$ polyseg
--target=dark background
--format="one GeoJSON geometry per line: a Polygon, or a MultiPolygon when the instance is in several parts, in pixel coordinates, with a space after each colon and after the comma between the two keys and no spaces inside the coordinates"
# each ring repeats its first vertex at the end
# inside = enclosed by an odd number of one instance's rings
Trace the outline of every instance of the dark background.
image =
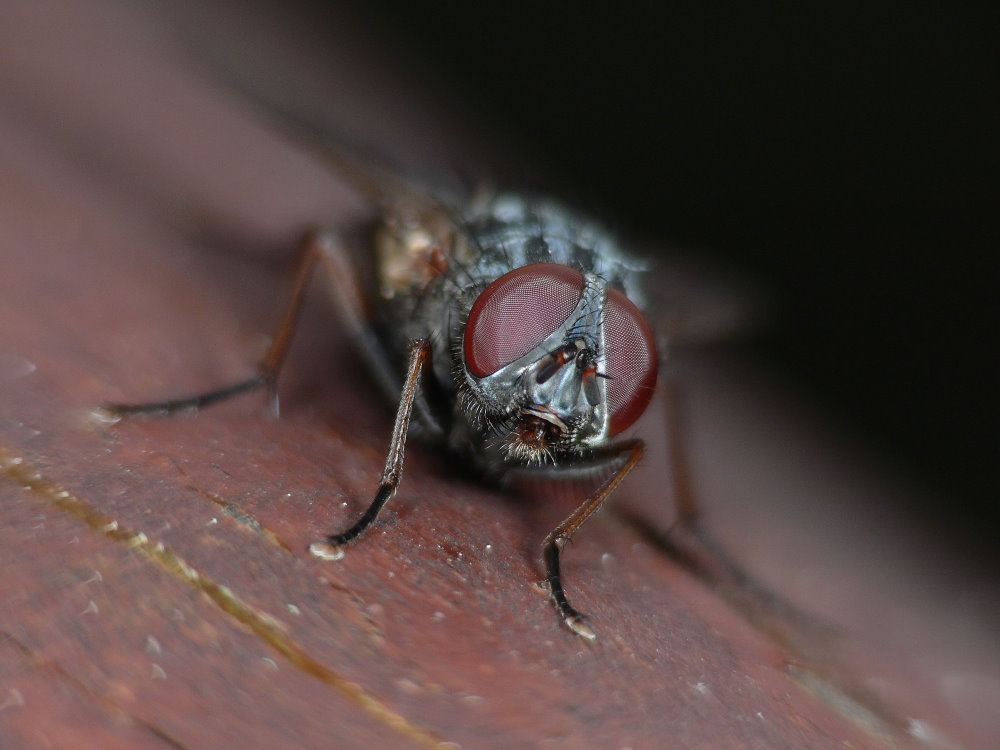
{"type": "Polygon", "coordinates": [[[382,0],[355,8],[448,81],[470,115],[491,121],[529,161],[544,166],[589,206],[629,232],[699,249],[757,278],[769,292],[776,313],[769,326],[749,343],[754,355],[789,376],[791,382],[917,484],[932,489],[941,501],[910,508],[972,548],[990,551],[999,519],[997,313],[993,257],[998,244],[998,123],[1000,11],[986,4],[946,2],[786,3],[757,4],[673,2],[649,11],[643,3],[561,4],[483,3],[424,4],[382,0]]]}

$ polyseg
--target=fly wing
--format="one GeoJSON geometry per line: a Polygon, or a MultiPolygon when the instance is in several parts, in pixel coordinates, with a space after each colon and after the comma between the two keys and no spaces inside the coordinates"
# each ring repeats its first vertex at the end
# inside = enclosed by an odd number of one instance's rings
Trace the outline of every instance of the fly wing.
{"type": "MultiPolygon", "coordinates": [[[[410,216],[468,204],[494,194],[490,180],[483,181],[482,174],[490,175],[489,169],[478,169],[479,175],[471,179],[468,162],[462,168],[444,169],[411,163],[411,159],[393,159],[385,149],[350,134],[318,109],[307,109],[290,103],[284,95],[273,90],[267,91],[231,72],[222,74],[226,86],[257,112],[271,128],[324,163],[384,215],[410,216]]],[[[752,282],[691,252],[663,252],[661,248],[625,244],[639,257],[651,260],[644,284],[651,303],[647,312],[655,330],[668,340],[670,348],[702,345],[737,338],[754,330],[765,316],[764,296],[752,282]]],[[[479,158],[472,169],[485,166],[479,158]]]]}
{"type": "Polygon", "coordinates": [[[383,212],[393,213],[403,206],[417,210],[432,205],[446,204],[455,205],[462,203],[472,191],[467,182],[454,171],[428,169],[394,162],[386,153],[364,146],[326,121],[302,114],[273,103],[261,104],[267,114],[269,125],[292,143],[307,150],[383,212]]]}
{"type": "MultiPolygon", "coordinates": [[[[250,79],[241,73],[215,61],[215,78],[265,125],[283,139],[312,155],[383,213],[440,204],[461,205],[473,194],[478,183],[471,181],[463,168],[432,168],[410,152],[395,150],[376,136],[351,126],[349,118],[340,118],[323,103],[303,100],[294,93],[250,79]]],[[[452,155],[465,154],[469,149],[456,146],[452,155]]],[[[470,159],[460,158],[456,163],[466,164],[470,159]]]]}
{"type": "Polygon", "coordinates": [[[646,311],[655,330],[667,338],[669,348],[699,346],[735,340],[751,334],[763,324],[767,317],[766,296],[758,284],[742,275],[693,253],[684,251],[658,252],[649,252],[650,266],[645,276],[645,288],[650,302],[646,311]]]}

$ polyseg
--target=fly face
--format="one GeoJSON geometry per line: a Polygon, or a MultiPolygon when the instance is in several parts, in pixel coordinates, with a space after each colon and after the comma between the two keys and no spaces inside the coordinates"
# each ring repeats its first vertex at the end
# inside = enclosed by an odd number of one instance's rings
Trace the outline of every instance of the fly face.
{"type": "Polygon", "coordinates": [[[500,445],[505,460],[530,466],[576,459],[605,444],[632,424],[647,407],[657,380],[658,361],[653,334],[640,310],[619,290],[611,287],[599,275],[552,263],[536,263],[512,270],[491,283],[477,298],[467,318],[462,343],[462,396],[467,410],[478,417],[480,433],[488,443],[500,445]]]}

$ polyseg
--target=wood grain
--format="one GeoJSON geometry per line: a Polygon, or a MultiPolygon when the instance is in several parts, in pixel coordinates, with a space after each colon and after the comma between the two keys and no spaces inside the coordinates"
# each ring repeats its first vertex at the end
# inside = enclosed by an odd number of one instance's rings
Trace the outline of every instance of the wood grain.
{"type": "MultiPolygon", "coordinates": [[[[556,500],[544,505],[455,478],[448,456],[419,445],[410,451],[400,492],[374,530],[337,563],[308,555],[309,543],[346,525],[364,508],[379,476],[392,416],[334,325],[320,293],[310,305],[281,384],[283,414],[276,420],[252,394],[196,415],[109,424],[93,417],[97,404],[185,395],[246,377],[279,311],[287,280],[283,261],[304,229],[318,222],[349,225],[364,209],[320,164],[261,124],[255,111],[224,94],[176,41],[202,18],[193,4],[153,15],[103,2],[51,26],[53,5],[10,9],[2,84],[9,107],[0,125],[0,552],[0,747],[209,747],[784,748],[885,747],[915,741],[896,712],[848,692],[851,668],[832,669],[824,639],[766,602],[739,606],[747,591],[733,591],[729,601],[665,553],[656,536],[670,528],[669,482],[662,450],[622,494],[625,513],[608,513],[589,524],[564,559],[567,586],[600,635],[592,645],[564,630],[535,582],[541,577],[537,545],[567,508],[556,500]],[[81,54],[99,42],[102,56],[81,54]]],[[[432,131],[438,145],[449,136],[390,86],[401,119],[372,131],[408,128],[404,141],[432,131]]],[[[343,70],[333,107],[349,109],[373,71],[361,54],[355,74],[343,70]]],[[[248,22],[266,39],[266,15],[248,22]]]]}

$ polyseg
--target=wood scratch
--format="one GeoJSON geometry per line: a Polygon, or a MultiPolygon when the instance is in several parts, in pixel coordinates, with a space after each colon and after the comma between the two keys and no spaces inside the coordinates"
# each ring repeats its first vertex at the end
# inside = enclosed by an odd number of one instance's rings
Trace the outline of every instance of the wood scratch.
{"type": "MultiPolygon", "coordinates": [[[[283,549],[287,552],[291,552],[292,548],[273,532],[265,527],[251,514],[234,504],[228,502],[216,494],[189,483],[189,476],[179,461],[171,455],[159,454],[163,456],[185,480],[187,488],[202,496],[221,508],[223,514],[231,518],[244,527],[262,536],[267,542],[283,549]]],[[[217,465],[213,465],[228,476],[230,475],[217,465]]],[[[212,518],[211,524],[218,523],[217,519],[212,518]]]]}
{"type": "Polygon", "coordinates": [[[197,487],[191,486],[190,488],[220,507],[223,514],[262,537],[268,542],[288,552],[292,551],[290,546],[282,540],[272,531],[263,526],[255,517],[240,507],[226,501],[217,495],[197,487]]]}

